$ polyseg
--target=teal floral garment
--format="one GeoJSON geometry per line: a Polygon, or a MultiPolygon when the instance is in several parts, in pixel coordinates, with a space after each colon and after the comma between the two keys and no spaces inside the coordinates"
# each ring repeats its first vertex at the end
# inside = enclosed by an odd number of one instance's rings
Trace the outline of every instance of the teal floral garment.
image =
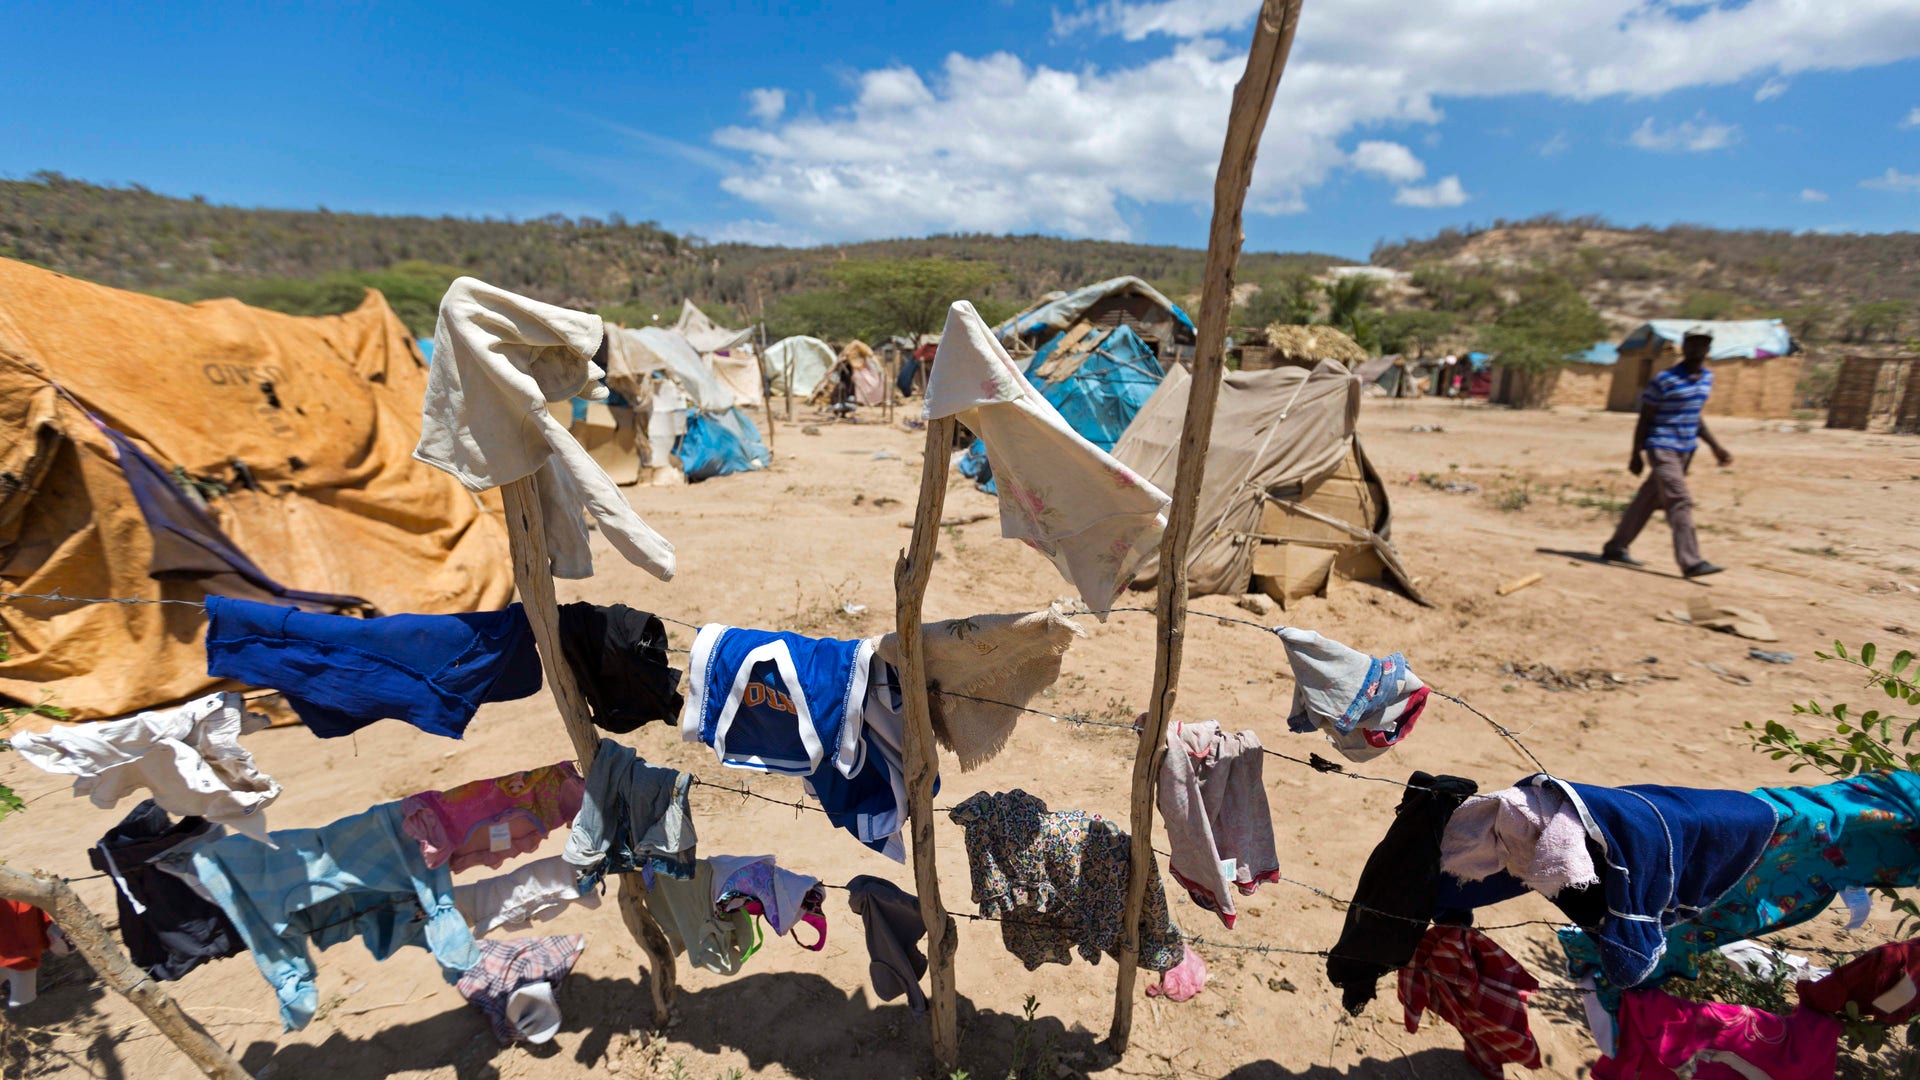
{"type": "MultiPolygon", "coordinates": [[[[1643,985],[1655,985],[1673,976],[1698,977],[1697,956],[1730,943],[1782,930],[1806,922],[1827,908],[1838,893],[1854,886],[1910,886],[1920,881],[1920,776],[1908,771],[1882,771],[1853,777],[1817,787],[1761,788],[1751,793],[1774,806],[1778,820],[1766,850],[1753,870],[1708,909],[1667,931],[1664,957],[1643,985]]],[[[1598,954],[1586,932],[1569,928],[1559,932],[1573,976],[1592,972],[1599,982],[1598,954]]],[[[1611,1010],[1619,989],[1602,986],[1602,999],[1611,1010]]]]}
{"type": "MultiPolygon", "coordinates": [[[[1049,812],[1043,801],[1018,789],[1003,793],[979,793],[953,808],[951,818],[963,828],[975,901],[981,914],[1001,920],[1003,944],[1032,971],[1046,963],[1070,964],[1075,950],[1088,962],[1097,964],[1102,953],[1116,957],[1121,946],[1130,857],[1129,836],[1110,821],[1083,811],[1049,812]]],[[[1185,954],[1181,933],[1171,919],[1157,865],[1153,863],[1140,926],[1139,966],[1162,973],[1178,965],[1185,954]]]]}

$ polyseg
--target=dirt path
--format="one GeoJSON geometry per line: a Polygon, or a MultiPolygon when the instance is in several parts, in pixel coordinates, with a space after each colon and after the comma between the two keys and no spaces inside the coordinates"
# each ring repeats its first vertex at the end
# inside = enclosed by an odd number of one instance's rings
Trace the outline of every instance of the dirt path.
{"type": "MultiPolygon", "coordinates": [[[[1404,651],[1428,682],[1469,699],[1517,731],[1553,771],[1588,782],[1742,787],[1789,780],[1782,769],[1746,748],[1741,722],[1784,717],[1795,699],[1857,696],[1857,683],[1810,655],[1835,639],[1910,645],[1920,624],[1920,539],[1910,507],[1920,486],[1920,440],[1717,419],[1737,467],[1695,470],[1706,555],[1734,568],[1706,586],[1550,554],[1596,550],[1633,485],[1623,468],[1631,417],[1581,412],[1520,413],[1447,403],[1368,400],[1361,418],[1367,447],[1395,499],[1394,539],[1435,606],[1363,585],[1304,602],[1283,617],[1374,652],[1404,651]],[[1749,642],[1654,619],[1709,586],[1713,596],[1761,610],[1799,661],[1782,667],[1748,659],[1749,642]],[[1539,663],[1604,689],[1552,691],[1502,668],[1539,663]],[[1497,585],[1538,570],[1543,582],[1500,599],[1497,585]],[[1478,484],[1478,494],[1446,494],[1420,476],[1478,484]]],[[[261,1077],[348,1076],[910,1077],[930,1067],[924,1027],[902,1004],[873,1001],[859,924],[834,892],[825,952],[770,941],[738,978],[685,973],[684,1020],[663,1042],[641,1045],[651,1006],[615,905],[566,913],[550,928],[589,935],[587,952],[560,996],[566,1026],[548,1047],[501,1050],[421,949],[376,966],[356,941],[320,955],[321,1016],[303,1033],[281,1034],[269,989],[245,957],[205,966],[175,986],[181,1001],[261,1077]]],[[[891,571],[918,478],[919,436],[876,426],[825,427],[817,438],[783,425],[773,470],[679,489],[633,489],[633,502],[680,549],[680,577],[661,586],[596,542],[600,577],[561,585],[561,600],[623,601],[692,622],[713,620],[849,638],[891,628],[891,571]]],[[[1469,1077],[1455,1032],[1441,1022],[1407,1034],[1390,983],[1362,1018],[1345,1019],[1315,957],[1209,949],[1209,989],[1189,1004],[1142,1003],[1131,1053],[1103,1075],[1183,1077],[1469,1077]]],[[[566,740],[545,697],[484,708],[461,743],[389,723],[325,743],[296,728],[258,734],[249,745],[287,792],[270,812],[274,827],[316,826],[380,801],[560,759],[566,740]]],[[[1093,1069],[1111,1009],[1112,963],[1026,970],[1001,948],[995,926],[962,922],[958,960],[965,1056],[972,1077],[1005,1076],[1018,1044],[1068,1071],[1093,1069]]],[[[191,1067],[74,960],[50,960],[39,1002],[8,1017],[13,1032],[41,1040],[32,1058],[38,1074],[189,1078],[191,1067]]],[[[1270,758],[1266,772],[1284,873],[1345,896],[1397,803],[1397,788],[1314,773],[1270,758]]],[[[999,758],[967,775],[948,760],[940,806],[980,790],[1027,789],[1054,806],[1126,818],[1130,735],[1028,718],[999,758]]],[[[1292,687],[1276,642],[1256,629],[1193,620],[1179,712],[1258,730],[1268,746],[1304,755],[1321,741],[1284,730],[1292,687]]],[[[782,863],[835,883],[869,872],[912,886],[911,873],[828,829],[820,817],[696,788],[702,853],[778,853],[782,863]]],[[[1049,565],[986,521],[948,531],[927,601],[929,617],[1032,609],[1068,591],[1049,565]]],[[[1152,616],[1119,613],[1073,650],[1047,709],[1115,721],[1130,721],[1150,684],[1152,616]]],[[[116,820],[8,755],[0,771],[32,804],[0,827],[0,856],[12,864],[88,874],[84,848],[116,820]]],[[[1438,701],[1408,743],[1367,771],[1400,779],[1417,767],[1503,786],[1533,770],[1517,749],[1460,707],[1438,701]]],[[[1185,930],[1212,939],[1312,951],[1332,944],[1343,916],[1330,900],[1284,883],[1247,898],[1233,933],[1180,896],[1173,911],[1185,930]]],[[[795,798],[798,782],[720,770],[710,753],[657,724],[625,738],[646,756],[712,779],[795,798]]],[[[1532,1010],[1551,1076],[1579,1076],[1595,1053],[1568,997],[1545,992],[1532,1010]]],[[[1536,927],[1495,934],[1547,986],[1562,986],[1550,931],[1536,927]]],[[[948,906],[969,910],[961,832],[942,821],[938,835],[948,906]]],[[[1656,570],[1671,569],[1664,526],[1656,521],[1635,551],[1656,570]]],[[[993,502],[956,477],[947,513],[990,512],[993,502]]],[[[1488,913],[1491,924],[1554,916],[1531,896],[1488,913]]],[[[75,886],[95,909],[112,914],[110,883],[91,879],[75,886]]],[[[1195,609],[1244,616],[1227,597],[1207,597],[1195,609]]],[[[1892,922],[1883,914],[1862,936],[1882,941],[1892,922]]]]}

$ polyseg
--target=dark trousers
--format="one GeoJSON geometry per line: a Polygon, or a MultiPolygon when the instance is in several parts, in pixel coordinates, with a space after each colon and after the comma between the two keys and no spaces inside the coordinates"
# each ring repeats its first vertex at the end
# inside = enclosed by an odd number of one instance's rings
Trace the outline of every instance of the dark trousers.
{"type": "Polygon", "coordinates": [[[1667,450],[1654,449],[1645,451],[1648,473],[1640,489],[1625,511],[1607,547],[1610,551],[1625,552],[1649,521],[1656,509],[1664,509],[1672,533],[1675,555],[1681,569],[1685,570],[1702,562],[1693,519],[1693,501],[1685,478],[1693,454],[1667,450]]]}

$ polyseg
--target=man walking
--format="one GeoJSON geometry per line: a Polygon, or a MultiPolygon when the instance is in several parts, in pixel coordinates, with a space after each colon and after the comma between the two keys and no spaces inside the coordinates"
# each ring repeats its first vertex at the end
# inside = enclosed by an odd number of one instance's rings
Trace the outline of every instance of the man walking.
{"type": "Polygon", "coordinates": [[[1634,476],[1649,473],[1602,552],[1603,560],[1631,566],[1645,565],[1628,554],[1628,548],[1649,521],[1655,508],[1664,509],[1673,537],[1676,559],[1685,577],[1694,578],[1720,572],[1725,568],[1707,562],[1700,554],[1692,515],[1693,503],[1685,477],[1698,441],[1705,441],[1721,466],[1730,465],[1733,457],[1711,434],[1701,414],[1711,392],[1713,373],[1705,367],[1712,340],[1709,332],[1697,327],[1683,335],[1681,363],[1654,376],[1642,394],[1629,469],[1634,476]]]}

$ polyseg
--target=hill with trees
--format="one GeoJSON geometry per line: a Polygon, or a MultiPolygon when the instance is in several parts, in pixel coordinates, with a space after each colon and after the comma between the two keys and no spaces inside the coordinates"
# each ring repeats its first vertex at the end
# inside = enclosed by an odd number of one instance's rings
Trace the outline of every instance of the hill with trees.
{"type": "MultiPolygon", "coordinates": [[[[317,314],[352,307],[365,287],[379,287],[415,332],[429,332],[445,284],[463,272],[548,301],[594,310],[629,324],[674,318],[684,297],[735,324],[763,318],[774,336],[803,332],[837,338],[909,332],[925,322],[917,298],[930,288],[964,290],[990,319],[1021,309],[1046,292],[1131,273],[1184,302],[1197,290],[1205,254],[1199,249],[1038,236],[950,235],[797,248],[702,242],[650,222],[553,216],[526,221],[241,208],[41,173],[24,180],[0,180],[0,254],[99,282],[186,300],[225,296],[292,313],[317,314]]],[[[1371,262],[1406,273],[1392,281],[1325,280],[1325,271],[1346,261],[1325,254],[1248,252],[1241,261],[1235,326],[1326,320],[1379,350],[1421,352],[1472,348],[1545,358],[1567,341],[1613,336],[1650,317],[1783,317],[1803,341],[1900,341],[1920,332],[1920,233],[1841,235],[1616,226],[1597,219],[1545,217],[1377,245],[1371,262]]]]}

